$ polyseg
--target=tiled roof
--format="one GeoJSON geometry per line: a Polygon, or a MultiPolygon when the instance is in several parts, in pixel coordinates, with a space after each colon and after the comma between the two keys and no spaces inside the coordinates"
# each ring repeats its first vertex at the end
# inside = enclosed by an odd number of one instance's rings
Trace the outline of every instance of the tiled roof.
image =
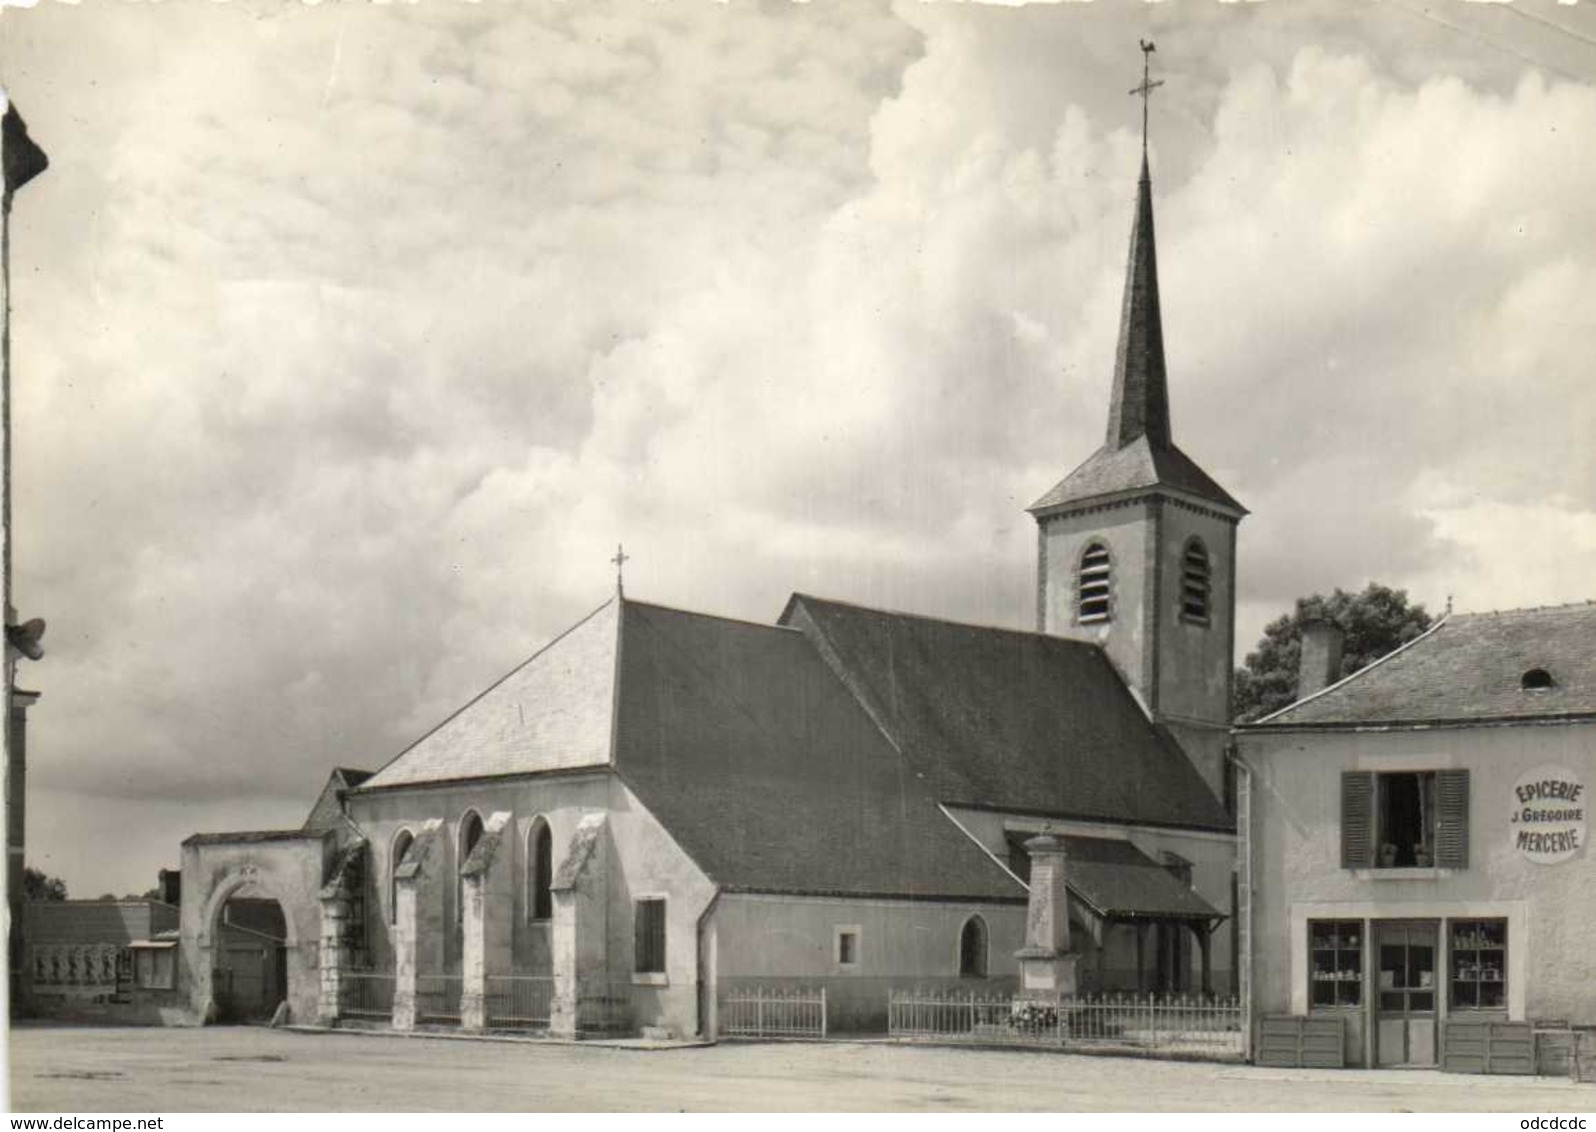
{"type": "Polygon", "coordinates": [[[923,780],[894,750],[803,634],[786,628],[741,622],[628,601],[624,605],[621,689],[617,712],[616,769],[624,781],[711,879],[731,890],[1023,901],[1025,890],[942,814],[923,780]]]}
{"type": "Polygon", "coordinates": [[[66,901],[24,902],[23,907],[24,937],[32,943],[124,943],[147,938],[159,930],[177,926],[179,909],[153,900],[119,901],[70,900],[66,901]]]}
{"type": "Polygon", "coordinates": [[[1316,726],[1511,719],[1539,719],[1596,713],[1596,602],[1479,614],[1453,614],[1414,642],[1324,691],[1247,727],[1316,726]],[[1524,690],[1523,675],[1534,668],[1549,672],[1554,685],[1542,690],[1524,690]]]}
{"type": "Polygon", "coordinates": [[[835,668],[937,799],[951,805],[1142,824],[1232,829],[1232,822],[1176,743],[1151,724],[1101,650],[1095,645],[1041,634],[976,626],[858,607],[795,594],[781,620],[812,635],[835,668]]]}
{"type": "Polygon", "coordinates": [[[1145,435],[1120,448],[1104,445],[1029,508],[1034,513],[1093,498],[1167,487],[1244,514],[1246,509],[1171,442],[1167,447],[1154,446],[1145,435]]]}
{"type": "MultiPolygon", "coordinates": [[[[937,899],[1023,901],[1025,889],[939,809],[941,803],[1152,824],[1228,829],[1231,823],[1174,742],[1152,727],[1098,647],[1079,642],[885,613],[795,597],[787,612],[802,628],[753,624],[631,601],[608,604],[368,781],[363,788],[563,768],[569,748],[550,748],[552,699],[568,695],[589,726],[568,733],[608,760],[613,710],[613,769],[707,876],[727,890],[937,899]]],[[[1125,891],[1109,874],[1127,862],[1103,862],[1095,893],[1125,891]]]]}
{"type": "Polygon", "coordinates": [[[1066,851],[1065,875],[1067,886],[1097,914],[1106,918],[1154,917],[1215,920],[1224,918],[1223,914],[1129,841],[1101,838],[1065,837],[1066,851]]]}
{"type": "Polygon", "coordinates": [[[538,652],[375,773],[361,788],[366,790],[417,783],[608,765],[617,635],[617,603],[612,599],[538,652]]]}

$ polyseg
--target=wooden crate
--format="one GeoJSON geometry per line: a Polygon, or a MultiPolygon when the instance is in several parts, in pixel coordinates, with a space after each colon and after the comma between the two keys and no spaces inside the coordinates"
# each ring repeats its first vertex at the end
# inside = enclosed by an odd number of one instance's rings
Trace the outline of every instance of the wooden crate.
{"type": "Polygon", "coordinates": [[[1587,1027],[1574,1031],[1575,1039],[1572,1057],[1572,1075],[1577,1082],[1596,1083],[1596,1029],[1587,1027]]]}
{"type": "Polygon", "coordinates": [[[1344,1019],[1338,1016],[1299,1016],[1273,1015],[1260,1018],[1254,1061],[1259,1066],[1343,1068],[1345,1064],[1344,1039],[1344,1019]]]}
{"type": "Polygon", "coordinates": [[[1447,1072],[1468,1073],[1534,1075],[1536,1066],[1534,1033],[1530,1023],[1517,1023],[1452,1019],[1445,1024],[1441,1067],[1447,1072]]]}
{"type": "Polygon", "coordinates": [[[1534,1031],[1536,1071],[1539,1076],[1569,1077],[1573,1076],[1574,1032],[1565,1025],[1555,1027],[1537,1025],[1534,1031]]]}

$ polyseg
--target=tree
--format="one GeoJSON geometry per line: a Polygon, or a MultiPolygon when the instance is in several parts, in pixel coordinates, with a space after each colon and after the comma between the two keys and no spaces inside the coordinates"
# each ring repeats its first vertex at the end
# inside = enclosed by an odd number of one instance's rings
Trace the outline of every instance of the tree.
{"type": "Polygon", "coordinates": [[[1296,701],[1302,622],[1321,618],[1338,624],[1346,633],[1342,661],[1336,679],[1352,674],[1421,634],[1431,626],[1433,620],[1422,605],[1410,604],[1405,590],[1395,590],[1371,581],[1361,593],[1352,594],[1338,588],[1328,598],[1319,593],[1297,600],[1294,612],[1269,623],[1256,649],[1247,655],[1244,667],[1237,670],[1233,693],[1232,718],[1239,723],[1257,719],[1296,701]]]}
{"type": "Polygon", "coordinates": [[[47,877],[45,873],[31,866],[25,866],[23,878],[23,897],[25,901],[63,901],[67,899],[67,887],[63,880],[53,877],[47,877]]]}

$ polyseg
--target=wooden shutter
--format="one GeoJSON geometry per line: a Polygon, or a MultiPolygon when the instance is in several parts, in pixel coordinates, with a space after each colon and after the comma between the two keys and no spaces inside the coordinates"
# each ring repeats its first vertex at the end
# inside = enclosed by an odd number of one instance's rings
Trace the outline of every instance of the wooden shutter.
{"type": "Polygon", "coordinates": [[[1468,868],[1469,851],[1469,770],[1463,769],[1436,771],[1437,824],[1435,865],[1445,868],[1468,868]]]}
{"type": "Polygon", "coordinates": [[[1374,777],[1372,772],[1349,771],[1342,774],[1341,797],[1342,867],[1347,869],[1370,868],[1374,863],[1373,844],[1374,777]]]}

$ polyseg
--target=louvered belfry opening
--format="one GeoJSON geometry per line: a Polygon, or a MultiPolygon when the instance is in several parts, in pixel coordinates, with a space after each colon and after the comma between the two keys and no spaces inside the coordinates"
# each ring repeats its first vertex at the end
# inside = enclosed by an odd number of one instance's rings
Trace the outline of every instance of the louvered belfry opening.
{"type": "Polygon", "coordinates": [[[1184,619],[1206,625],[1209,621],[1211,570],[1208,552],[1200,539],[1193,538],[1187,544],[1183,554],[1182,567],[1181,612],[1184,619]]]}
{"type": "Polygon", "coordinates": [[[1111,618],[1111,559],[1107,546],[1100,542],[1093,542],[1087,546],[1082,555],[1079,573],[1078,592],[1078,619],[1082,623],[1108,622],[1111,618]]]}

